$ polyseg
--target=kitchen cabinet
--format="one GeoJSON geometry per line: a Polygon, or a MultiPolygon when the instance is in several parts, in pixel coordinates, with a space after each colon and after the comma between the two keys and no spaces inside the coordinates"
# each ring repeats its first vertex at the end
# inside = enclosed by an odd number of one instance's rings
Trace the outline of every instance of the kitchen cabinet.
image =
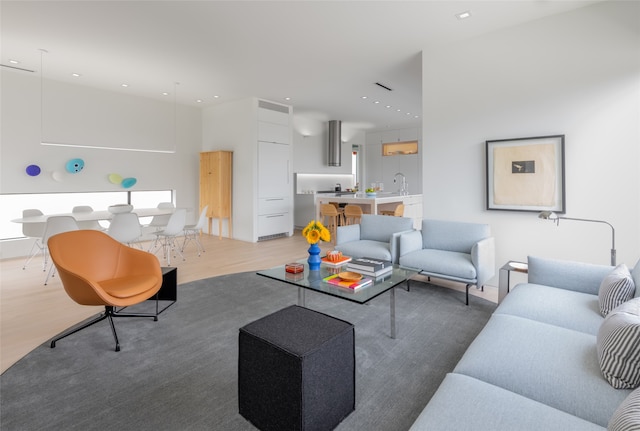
{"type": "Polygon", "coordinates": [[[200,212],[204,207],[208,205],[207,213],[208,223],[208,233],[212,233],[212,219],[218,219],[218,233],[220,238],[222,237],[223,219],[227,219],[228,223],[228,236],[232,238],[232,180],[233,152],[227,151],[200,152],[200,212]]]}
{"type": "Polygon", "coordinates": [[[372,182],[383,182],[385,191],[392,192],[398,191],[401,183],[393,183],[394,175],[399,172],[405,175],[409,193],[421,193],[422,177],[421,173],[422,147],[420,140],[420,132],[418,128],[409,128],[407,129],[388,130],[381,132],[368,133],[366,137],[365,162],[365,177],[364,186],[369,187],[372,182]],[[418,154],[407,154],[388,156],[382,156],[382,144],[390,142],[404,142],[418,139],[418,154]]]}
{"type": "Polygon", "coordinates": [[[284,233],[289,233],[292,229],[292,205],[290,193],[291,185],[290,160],[290,145],[282,143],[258,141],[258,238],[263,238],[284,233]]]}

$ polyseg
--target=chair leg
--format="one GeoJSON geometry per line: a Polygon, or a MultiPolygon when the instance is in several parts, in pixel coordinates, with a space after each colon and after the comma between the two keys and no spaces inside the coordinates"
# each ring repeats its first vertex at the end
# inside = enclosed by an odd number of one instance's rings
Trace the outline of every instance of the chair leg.
{"type": "MultiPolygon", "coordinates": [[[[29,257],[28,257],[23,266],[23,270],[25,270],[27,266],[34,257],[41,252],[42,252],[44,256],[44,249],[40,244],[39,240],[36,240],[32,246],[32,247],[29,253],[29,257]],[[34,248],[36,249],[34,252],[34,248]]],[[[47,268],[43,268],[43,272],[45,269],[47,268]]]]}
{"type": "Polygon", "coordinates": [[[55,275],[56,269],[54,264],[52,263],[48,273],[45,279],[44,285],[47,285],[48,283],[49,278],[53,277],[55,275]]]}
{"type": "Polygon", "coordinates": [[[470,284],[466,284],[466,304],[468,307],[469,303],[469,289],[471,285],[470,284]]]}
{"type": "MultiPolygon", "coordinates": [[[[55,349],[56,342],[64,338],[88,327],[92,325],[110,317],[109,310],[107,309],[111,307],[105,306],[105,312],[100,314],[94,319],[80,326],[72,328],[72,329],[65,332],[61,335],[55,338],[51,342],[50,347],[55,349]]],[[[115,335],[115,328],[114,333],[115,335]]],[[[117,337],[116,342],[117,344],[117,337]]]]}
{"type": "Polygon", "coordinates": [[[120,346],[115,327],[113,320],[113,307],[110,307],[111,309],[109,313],[107,313],[108,320],[110,324],[112,331],[116,344],[115,351],[118,352],[120,351],[120,346]]]}

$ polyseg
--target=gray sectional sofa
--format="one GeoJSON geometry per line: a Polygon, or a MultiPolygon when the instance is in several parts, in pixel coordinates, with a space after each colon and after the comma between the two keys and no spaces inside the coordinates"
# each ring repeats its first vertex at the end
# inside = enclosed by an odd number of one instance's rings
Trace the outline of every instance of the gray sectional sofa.
{"type": "MultiPolygon", "coordinates": [[[[609,429],[640,429],[640,389],[616,389],[603,376],[597,350],[598,333],[605,320],[599,309],[599,291],[601,283],[612,271],[613,267],[529,257],[529,282],[517,285],[496,310],[485,327],[467,350],[453,371],[448,375],[410,429],[435,431],[450,430],[563,430],[605,430],[613,417],[617,418],[625,407],[632,406],[631,423],[627,412],[626,427],[615,426],[609,429]]],[[[631,271],[636,297],[640,296],[640,260],[631,271]]],[[[622,305],[633,304],[637,307],[640,300],[630,299],[622,305]]]]}

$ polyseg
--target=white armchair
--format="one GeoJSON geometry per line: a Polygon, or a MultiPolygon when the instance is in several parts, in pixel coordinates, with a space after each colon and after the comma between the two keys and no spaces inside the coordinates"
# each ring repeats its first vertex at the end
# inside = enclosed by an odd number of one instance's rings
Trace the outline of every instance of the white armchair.
{"type": "Polygon", "coordinates": [[[466,304],[469,304],[469,287],[474,284],[477,288],[483,289],[484,284],[495,275],[495,243],[488,224],[483,224],[423,219],[422,224],[422,230],[407,233],[400,235],[400,242],[399,261],[400,265],[417,269],[422,274],[427,276],[465,283],[466,287],[466,304]]]}

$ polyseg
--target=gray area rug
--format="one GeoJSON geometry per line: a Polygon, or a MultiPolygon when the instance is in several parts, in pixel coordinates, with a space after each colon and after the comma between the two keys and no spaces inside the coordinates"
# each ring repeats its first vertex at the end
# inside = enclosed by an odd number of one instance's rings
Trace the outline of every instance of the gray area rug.
{"type": "MultiPolygon", "coordinates": [[[[296,287],[249,273],[242,273],[192,282],[178,287],[178,302],[162,314],[157,322],[147,318],[116,318],[115,322],[122,350],[115,353],[113,337],[106,320],[58,342],[54,350],[47,343],[35,349],[0,376],[0,429],[5,430],[95,430],[99,429],[146,430],[255,430],[253,426],[238,414],[237,388],[238,330],[245,324],[297,302],[296,287]]],[[[464,293],[413,281],[410,290],[396,289],[397,339],[389,338],[389,293],[382,295],[365,306],[319,294],[307,293],[305,306],[354,323],[356,340],[356,410],[338,426],[337,430],[405,430],[410,427],[437,388],[447,372],[451,371],[467,347],[486,323],[496,305],[472,296],[469,307],[464,305],[464,293]]]]}

